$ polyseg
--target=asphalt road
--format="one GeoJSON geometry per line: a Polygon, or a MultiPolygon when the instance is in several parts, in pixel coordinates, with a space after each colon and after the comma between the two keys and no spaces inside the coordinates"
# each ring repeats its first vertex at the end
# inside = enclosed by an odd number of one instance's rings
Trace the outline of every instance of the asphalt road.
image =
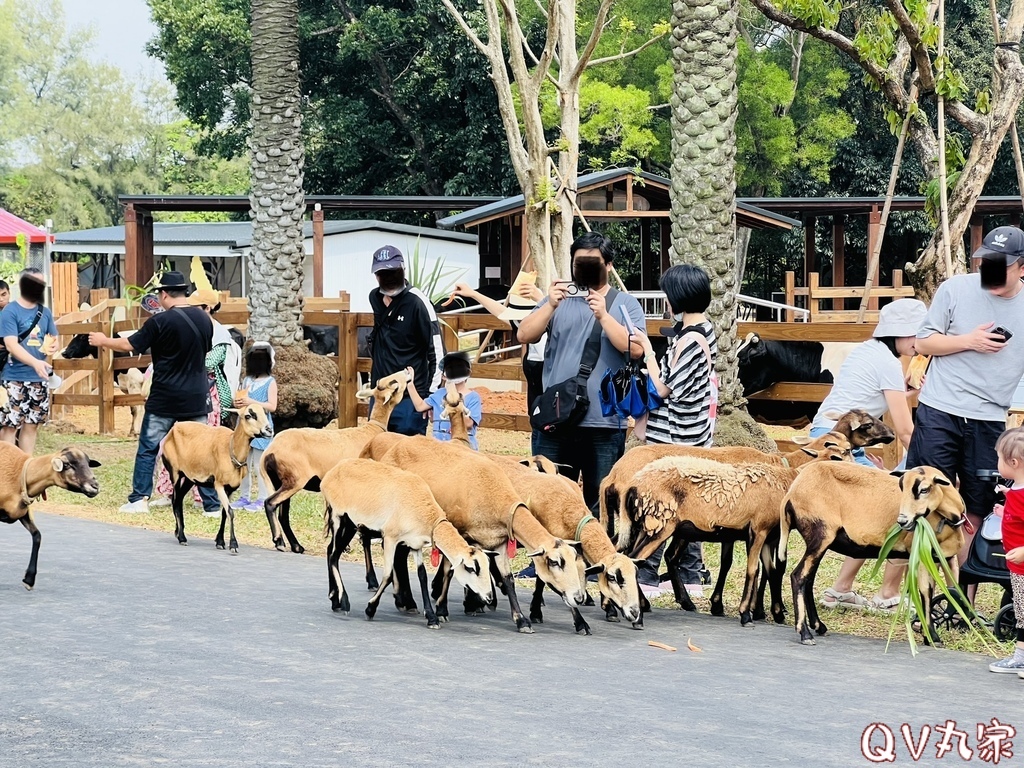
{"type": "MultiPolygon", "coordinates": [[[[537,765],[845,766],[870,764],[860,754],[861,733],[873,721],[895,730],[897,764],[912,763],[898,728],[956,720],[976,747],[976,724],[994,717],[1021,729],[1019,754],[1024,755],[1023,680],[989,673],[983,658],[927,649],[915,659],[903,648],[885,655],[880,641],[828,635],[812,648],[800,646],[791,627],[740,628],[738,621],[656,610],[643,632],[602,621],[596,609],[587,609],[594,636],[576,637],[568,612],[549,599],[545,622],[532,637],[516,634],[505,604],[483,618],[467,618],[456,603],[451,623],[430,632],[420,616],[399,615],[387,597],[373,623],[361,617],[367,596],[359,565],[342,567],[354,606],[348,618],[330,612],[324,560],[244,547],[236,557],[215,549],[211,541],[196,538],[184,549],[169,534],[42,514],[37,516],[44,538],[36,590],[28,593],[20,583],[29,554],[29,537],[19,524],[0,528],[0,766],[188,766],[537,765]],[[680,648],[675,654],[647,646],[652,639],[680,648]],[[704,652],[687,651],[689,636],[704,652]]],[[[964,762],[953,752],[941,765],[964,762]]],[[[934,734],[925,754],[935,757],[934,734]]]]}

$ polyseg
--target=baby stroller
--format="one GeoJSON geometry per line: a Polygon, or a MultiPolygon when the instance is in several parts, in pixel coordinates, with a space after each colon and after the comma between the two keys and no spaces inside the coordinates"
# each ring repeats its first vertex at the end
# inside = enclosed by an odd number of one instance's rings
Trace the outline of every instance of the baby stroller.
{"type": "MultiPolygon", "coordinates": [[[[1001,518],[994,513],[990,513],[984,519],[971,544],[966,562],[961,565],[959,577],[959,590],[952,593],[968,615],[976,615],[964,595],[968,586],[989,583],[997,584],[1004,590],[999,609],[992,626],[993,633],[1000,642],[1012,639],[1016,636],[1016,619],[1013,607],[1009,573],[1001,540],[1001,518]]],[[[933,599],[931,609],[933,620],[937,626],[949,628],[957,624],[960,618],[945,596],[941,594],[933,599]]],[[[996,470],[982,470],[977,472],[977,477],[996,484],[1001,482],[1008,486],[1008,482],[1002,481],[996,470]]]]}

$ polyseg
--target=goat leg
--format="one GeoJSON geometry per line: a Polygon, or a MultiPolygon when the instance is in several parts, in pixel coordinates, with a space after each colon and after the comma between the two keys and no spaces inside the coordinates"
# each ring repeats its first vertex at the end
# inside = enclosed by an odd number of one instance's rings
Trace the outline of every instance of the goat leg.
{"type": "Polygon", "coordinates": [[[32,541],[31,553],[29,563],[23,581],[24,586],[31,591],[34,587],[37,573],[38,555],[41,543],[41,534],[35,524],[30,511],[26,511],[26,515],[20,519],[23,526],[30,534],[32,541]]]}
{"type": "MultiPolygon", "coordinates": [[[[396,550],[399,546],[396,540],[384,538],[384,580],[371,598],[365,610],[365,614],[368,620],[372,620],[377,610],[381,597],[387,588],[395,580],[396,550]]],[[[407,550],[406,550],[404,566],[407,570],[407,550]]]]}
{"type": "Polygon", "coordinates": [[[418,614],[419,610],[412,593],[408,569],[408,558],[410,551],[408,547],[396,543],[393,566],[394,570],[392,582],[395,586],[394,599],[396,609],[403,613],[418,614]]]}
{"type": "Polygon", "coordinates": [[[757,591],[757,584],[760,558],[767,535],[766,531],[758,530],[755,534],[752,542],[748,547],[746,571],[742,596],[740,606],[740,616],[741,626],[753,626],[752,608],[757,591]]]}
{"type": "Polygon", "coordinates": [[[668,570],[669,579],[672,584],[675,599],[684,611],[696,612],[696,607],[683,584],[679,575],[679,562],[689,541],[680,534],[675,533],[665,555],[665,559],[668,570]]]}
{"type": "Polygon", "coordinates": [[[735,541],[730,540],[721,542],[720,562],[719,571],[713,591],[710,598],[710,613],[715,616],[724,616],[724,604],[723,597],[727,576],[733,564],[734,556],[735,541]]]}
{"type": "Polygon", "coordinates": [[[818,611],[818,607],[814,595],[814,585],[821,560],[819,557],[815,562],[812,570],[809,575],[805,588],[807,592],[806,598],[808,602],[808,614],[810,625],[820,637],[824,635],[828,632],[827,626],[821,620],[818,611]]]}
{"type": "Polygon", "coordinates": [[[525,634],[532,634],[534,631],[530,622],[523,614],[515,590],[515,586],[511,571],[511,565],[505,553],[501,552],[492,560],[501,577],[501,582],[504,586],[504,591],[508,598],[512,616],[518,631],[525,634]]]}
{"type": "Polygon", "coordinates": [[[805,645],[814,645],[815,643],[809,622],[806,601],[806,592],[805,587],[809,575],[813,569],[813,565],[810,561],[815,554],[820,558],[821,554],[808,551],[798,563],[791,576],[794,610],[796,629],[799,635],[801,643],[805,645]]]}
{"type": "Polygon", "coordinates": [[[298,541],[294,533],[290,524],[290,508],[291,496],[280,504],[278,515],[283,532],[289,543],[292,552],[296,554],[303,554],[305,550],[298,541]]]}
{"type": "Polygon", "coordinates": [[[342,543],[346,537],[351,538],[355,531],[355,527],[346,515],[338,522],[332,515],[329,519],[330,536],[327,554],[329,585],[329,597],[331,601],[332,611],[347,615],[350,610],[350,602],[341,577],[339,566],[340,556],[346,545],[342,543]]]}
{"type": "Polygon", "coordinates": [[[371,592],[375,591],[379,586],[372,559],[371,544],[374,537],[373,532],[361,526],[359,532],[364,555],[365,573],[367,588],[371,592]]]}
{"type": "Polygon", "coordinates": [[[273,544],[278,551],[285,551],[285,541],[283,531],[279,519],[279,513],[278,509],[284,494],[288,491],[280,488],[270,494],[264,502],[264,509],[267,517],[273,544]]]}
{"type": "Polygon", "coordinates": [[[183,475],[179,475],[178,479],[173,488],[172,493],[172,508],[175,519],[175,534],[180,545],[187,545],[187,540],[185,534],[183,507],[184,500],[191,490],[194,484],[190,479],[183,475]]]}
{"type": "Polygon", "coordinates": [[[428,628],[433,629],[440,629],[438,617],[435,613],[429,593],[426,570],[422,557],[422,551],[417,549],[412,552],[417,569],[417,574],[421,589],[421,592],[424,603],[424,613],[427,623],[428,628]]]}
{"type": "MultiPolygon", "coordinates": [[[[238,545],[236,537],[234,524],[235,518],[235,512],[230,506],[229,491],[223,486],[219,484],[215,486],[217,493],[222,505],[222,523],[221,527],[223,530],[223,523],[225,516],[228,520],[229,524],[229,552],[233,554],[238,554],[238,545]]],[[[221,541],[223,544],[223,537],[221,541]]]]}
{"type": "Polygon", "coordinates": [[[543,594],[545,583],[538,575],[535,580],[535,586],[531,602],[530,615],[530,621],[540,624],[543,623],[543,617],[542,606],[544,605],[543,594]]]}
{"type": "Polygon", "coordinates": [[[436,600],[436,614],[440,620],[446,622],[449,620],[448,597],[451,581],[455,572],[446,558],[442,558],[441,565],[438,570],[434,580],[434,586],[437,591],[436,600]],[[440,582],[437,581],[440,576],[440,582]]]}

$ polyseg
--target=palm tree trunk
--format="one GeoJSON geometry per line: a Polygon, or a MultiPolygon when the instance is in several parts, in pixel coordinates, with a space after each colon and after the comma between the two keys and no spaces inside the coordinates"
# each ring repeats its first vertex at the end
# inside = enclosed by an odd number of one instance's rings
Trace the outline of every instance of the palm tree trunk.
{"type": "Polygon", "coordinates": [[[720,384],[720,410],[715,439],[718,444],[752,443],[773,448],[765,435],[742,409],[744,403],[737,365],[737,346],[735,338],[737,293],[735,203],[735,123],[737,111],[737,34],[738,0],[703,0],[699,2],[677,0],[673,4],[672,56],[675,68],[672,101],[672,180],[671,193],[672,225],[671,262],[696,264],[706,270],[711,280],[712,302],[707,315],[715,327],[718,346],[717,368],[720,384]]]}
{"type": "Polygon", "coordinates": [[[253,237],[249,257],[249,337],[282,346],[294,345],[302,340],[303,220],[305,209],[303,182],[304,152],[301,131],[298,10],[298,0],[252,0],[251,20],[252,98],[251,172],[252,182],[250,196],[253,237]]]}

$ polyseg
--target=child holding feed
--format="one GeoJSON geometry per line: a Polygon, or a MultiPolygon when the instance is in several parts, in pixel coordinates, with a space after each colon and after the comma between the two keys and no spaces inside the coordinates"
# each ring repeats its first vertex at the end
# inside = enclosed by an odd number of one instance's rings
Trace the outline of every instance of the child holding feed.
{"type": "MultiPolygon", "coordinates": [[[[479,393],[469,389],[467,383],[471,373],[471,365],[468,354],[464,352],[454,352],[444,355],[439,366],[443,377],[443,383],[452,384],[457,392],[462,395],[464,403],[470,414],[465,417],[470,445],[474,450],[478,450],[476,431],[482,417],[482,403],[479,393]]],[[[408,387],[408,394],[416,410],[422,413],[431,412],[434,437],[439,440],[448,441],[452,440],[451,423],[443,416],[445,388],[443,387],[432,393],[425,400],[419,394],[410,375],[408,387]]]]}

